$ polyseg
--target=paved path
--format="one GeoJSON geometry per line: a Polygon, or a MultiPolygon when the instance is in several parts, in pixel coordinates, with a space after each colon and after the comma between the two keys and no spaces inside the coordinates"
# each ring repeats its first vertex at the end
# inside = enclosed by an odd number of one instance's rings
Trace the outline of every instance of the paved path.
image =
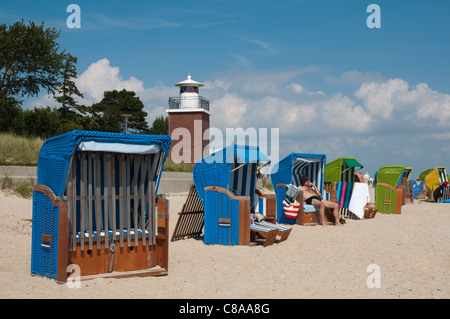
{"type": "Polygon", "coordinates": [[[2,179],[7,176],[12,178],[15,181],[19,181],[28,180],[32,177],[36,182],[37,178],[37,168],[35,167],[13,166],[0,166],[0,179],[2,179]]]}

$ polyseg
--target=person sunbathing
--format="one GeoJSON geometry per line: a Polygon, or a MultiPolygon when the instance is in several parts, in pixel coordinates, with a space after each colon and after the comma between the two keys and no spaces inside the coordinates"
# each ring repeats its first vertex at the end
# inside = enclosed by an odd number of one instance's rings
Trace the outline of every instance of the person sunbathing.
{"type": "Polygon", "coordinates": [[[344,225],[340,222],[339,215],[339,206],[337,203],[322,199],[320,192],[314,184],[310,182],[309,178],[307,176],[303,176],[301,181],[303,186],[298,186],[297,188],[303,191],[304,200],[306,204],[313,205],[319,208],[319,214],[320,222],[322,226],[326,226],[325,217],[325,208],[329,208],[333,211],[333,215],[335,218],[335,226],[340,226],[344,225]]]}

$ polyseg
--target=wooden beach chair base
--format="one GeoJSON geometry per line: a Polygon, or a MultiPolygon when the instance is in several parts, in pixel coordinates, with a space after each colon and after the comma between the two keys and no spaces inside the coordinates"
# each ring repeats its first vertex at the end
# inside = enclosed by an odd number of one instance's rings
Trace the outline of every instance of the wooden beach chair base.
{"type": "Polygon", "coordinates": [[[262,226],[256,225],[252,225],[250,226],[251,236],[251,240],[254,242],[262,242],[264,247],[274,244],[278,233],[278,230],[273,228],[269,228],[262,226]]]}
{"type": "Polygon", "coordinates": [[[292,230],[292,228],[289,228],[277,225],[263,221],[255,223],[254,224],[269,228],[276,229],[277,231],[278,242],[281,242],[287,239],[289,236],[292,230]]]}
{"type": "Polygon", "coordinates": [[[370,207],[365,207],[364,214],[364,219],[369,219],[374,218],[378,210],[376,208],[370,207]]]}
{"type": "MultiPolygon", "coordinates": [[[[311,212],[305,212],[301,210],[298,217],[297,222],[298,225],[309,226],[321,225],[320,220],[319,211],[311,212]]],[[[325,223],[328,225],[334,225],[335,223],[335,219],[332,213],[329,209],[325,208],[325,223]]]]}
{"type": "MultiPolygon", "coordinates": [[[[33,191],[37,193],[43,193],[49,198],[54,206],[60,208],[58,219],[58,232],[57,283],[66,283],[70,272],[76,270],[73,274],[83,280],[99,278],[118,278],[168,275],[168,232],[169,226],[168,199],[157,198],[157,221],[158,233],[153,244],[145,240],[146,232],[132,234],[123,228],[121,234],[117,236],[115,240],[111,237],[106,238],[104,234],[98,234],[94,231],[86,232],[94,235],[82,236],[80,231],[79,239],[74,232],[70,237],[70,227],[68,215],[68,202],[59,200],[49,188],[43,185],[35,185],[33,191]],[[68,265],[78,265],[79,274],[75,268],[68,269],[68,265]],[[130,237],[122,236],[126,231],[130,237]]],[[[51,245],[53,240],[52,236],[44,234],[42,238],[42,246],[47,247],[51,245]]],[[[152,195],[154,185],[150,187],[152,195]]]]}

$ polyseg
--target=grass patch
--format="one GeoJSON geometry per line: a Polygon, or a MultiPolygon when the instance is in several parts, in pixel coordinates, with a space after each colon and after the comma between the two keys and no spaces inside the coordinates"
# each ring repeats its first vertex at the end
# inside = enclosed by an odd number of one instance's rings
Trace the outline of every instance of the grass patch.
{"type": "Polygon", "coordinates": [[[30,178],[29,180],[21,182],[14,182],[10,176],[6,175],[5,174],[1,181],[1,190],[4,191],[9,191],[14,193],[22,197],[27,198],[31,198],[33,194],[33,188],[35,184],[35,183],[34,179],[30,178]]]}
{"type": "Polygon", "coordinates": [[[194,165],[181,163],[177,163],[173,162],[174,161],[169,158],[168,157],[164,164],[163,171],[172,172],[193,172],[194,165]]]}
{"type": "Polygon", "coordinates": [[[39,153],[44,140],[39,138],[30,138],[18,136],[6,133],[0,133],[0,165],[15,166],[36,166],[38,161],[39,153]]]}
{"type": "Polygon", "coordinates": [[[263,187],[272,191],[274,191],[274,189],[272,183],[270,181],[266,181],[264,177],[262,180],[263,187]]]}

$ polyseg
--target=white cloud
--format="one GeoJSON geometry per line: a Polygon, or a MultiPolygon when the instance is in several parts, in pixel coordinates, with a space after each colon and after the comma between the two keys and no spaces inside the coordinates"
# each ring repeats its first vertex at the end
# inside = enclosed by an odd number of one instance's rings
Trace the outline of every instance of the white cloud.
{"type": "Polygon", "coordinates": [[[363,100],[365,106],[371,115],[378,116],[385,120],[389,119],[411,125],[427,126],[433,126],[448,127],[450,119],[450,95],[433,90],[425,83],[420,83],[411,89],[406,81],[399,79],[391,79],[380,83],[373,82],[363,83],[359,89],[355,92],[355,96],[363,100]]]}
{"type": "Polygon", "coordinates": [[[429,88],[426,83],[419,83],[414,90],[409,91],[403,94],[398,97],[398,102],[407,105],[417,105],[417,114],[419,118],[430,118],[437,119],[440,124],[449,125],[450,115],[450,95],[438,92],[429,88]]]}
{"type": "Polygon", "coordinates": [[[352,132],[361,133],[366,132],[369,128],[372,119],[362,106],[356,104],[348,97],[344,96],[340,93],[338,93],[329,100],[323,103],[321,109],[321,117],[327,126],[333,128],[352,132]]]}
{"type": "Polygon", "coordinates": [[[355,92],[355,96],[363,100],[365,106],[370,113],[386,119],[390,117],[394,107],[393,99],[397,96],[395,95],[407,93],[409,87],[408,83],[400,79],[389,79],[388,81],[380,83],[374,82],[366,82],[361,85],[359,89],[355,92]]]}
{"type": "Polygon", "coordinates": [[[245,116],[247,112],[248,106],[248,101],[240,97],[235,94],[225,93],[223,96],[216,100],[210,101],[210,111],[213,104],[214,108],[212,112],[211,122],[211,126],[222,128],[231,127],[240,127],[244,126],[245,116]]]}
{"type": "Polygon", "coordinates": [[[85,99],[91,102],[99,102],[103,97],[104,91],[119,90],[125,89],[138,93],[144,90],[143,82],[131,76],[128,80],[123,80],[119,73],[120,71],[119,67],[112,67],[108,59],[105,58],[91,64],[86,71],[81,74],[76,81],[76,84],[79,90],[85,95],[85,99]]]}

